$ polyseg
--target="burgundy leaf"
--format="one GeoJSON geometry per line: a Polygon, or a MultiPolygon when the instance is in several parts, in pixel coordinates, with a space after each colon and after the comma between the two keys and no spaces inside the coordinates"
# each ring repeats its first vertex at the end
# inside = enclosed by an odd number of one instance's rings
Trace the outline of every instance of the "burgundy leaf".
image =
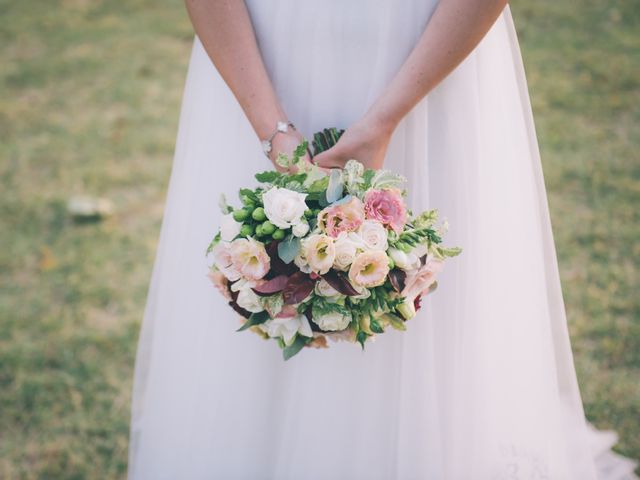
{"type": "Polygon", "coordinates": [[[388,277],[391,284],[394,289],[399,293],[405,288],[406,280],[406,272],[398,268],[394,268],[389,272],[388,277]]]}
{"type": "Polygon", "coordinates": [[[414,307],[417,312],[420,309],[421,305],[421,297],[419,294],[414,300],[414,307]]]}
{"type": "Polygon", "coordinates": [[[263,296],[267,296],[272,295],[281,291],[285,288],[289,277],[285,275],[279,275],[269,280],[264,283],[251,289],[258,295],[263,296]]]}
{"type": "Polygon", "coordinates": [[[267,277],[271,277],[279,275],[286,275],[288,276],[298,271],[298,268],[293,261],[289,264],[284,263],[278,254],[278,241],[274,240],[267,244],[265,248],[270,258],[270,271],[267,277]]]}
{"type": "Polygon", "coordinates": [[[348,280],[345,273],[333,270],[329,270],[326,274],[322,275],[323,279],[336,290],[340,293],[344,295],[353,296],[360,294],[351,284],[348,280]]]}
{"type": "Polygon", "coordinates": [[[312,279],[305,273],[299,271],[290,276],[283,291],[283,299],[285,304],[295,304],[299,303],[309,295],[315,286],[316,281],[312,279]]]}

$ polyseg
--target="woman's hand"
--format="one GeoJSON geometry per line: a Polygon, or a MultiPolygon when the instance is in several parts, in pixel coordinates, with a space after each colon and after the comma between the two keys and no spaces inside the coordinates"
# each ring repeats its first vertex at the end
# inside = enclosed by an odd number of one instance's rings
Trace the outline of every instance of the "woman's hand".
{"type": "Polygon", "coordinates": [[[388,125],[365,116],[346,130],[334,146],[314,157],[313,162],[320,167],[328,169],[335,168],[343,168],[348,160],[355,159],[362,163],[366,168],[379,169],[383,167],[385,155],[395,126],[388,125]]]}
{"type": "MultiPolygon", "coordinates": [[[[272,149],[269,155],[269,158],[277,171],[283,172],[287,170],[277,164],[276,161],[278,153],[284,153],[290,158],[297,147],[304,141],[304,137],[299,131],[290,129],[288,132],[276,134],[272,141],[272,149]]],[[[300,157],[300,161],[311,162],[311,159],[307,151],[303,157],[300,157]]],[[[288,169],[291,173],[295,173],[296,168],[294,167],[288,169]]]]}

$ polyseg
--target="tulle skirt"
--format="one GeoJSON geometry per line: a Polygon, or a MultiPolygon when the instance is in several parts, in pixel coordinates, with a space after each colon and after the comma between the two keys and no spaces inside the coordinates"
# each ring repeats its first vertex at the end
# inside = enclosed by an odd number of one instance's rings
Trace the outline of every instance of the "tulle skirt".
{"type": "MultiPolygon", "coordinates": [[[[540,159],[522,62],[508,7],[472,54],[406,116],[393,135],[385,166],[408,177],[409,203],[415,210],[435,208],[451,223],[446,242],[465,248],[462,255],[450,261],[440,278],[438,290],[425,299],[418,316],[408,322],[408,332],[389,331],[361,350],[356,344],[336,343],[328,350],[306,349],[286,363],[276,345],[249,333],[235,333],[239,320],[206,278],[209,263],[203,254],[219,223],[218,198],[222,192],[234,199],[240,186],[254,185],[253,173],[271,168],[247,120],[196,37],[191,56],[165,213],[142,327],[136,368],[131,432],[130,477],[137,479],[574,479],[596,479],[593,451],[585,422],[573,364],[540,159]]],[[[288,117],[308,137],[324,127],[346,128],[361,116],[389,82],[420,37],[437,1],[339,1],[254,0],[247,2],[263,58],[288,117]]]]}

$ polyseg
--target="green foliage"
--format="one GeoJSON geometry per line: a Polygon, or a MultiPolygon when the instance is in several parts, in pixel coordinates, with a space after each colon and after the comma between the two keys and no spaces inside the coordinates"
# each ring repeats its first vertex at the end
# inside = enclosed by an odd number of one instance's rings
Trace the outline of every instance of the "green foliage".
{"type": "Polygon", "coordinates": [[[283,351],[283,357],[285,361],[289,359],[301,351],[303,347],[309,343],[313,339],[310,337],[306,337],[302,335],[297,334],[295,339],[290,346],[284,346],[283,351]]]}
{"type": "Polygon", "coordinates": [[[287,264],[291,263],[299,253],[301,246],[301,239],[291,234],[283,240],[278,244],[278,255],[283,262],[287,264]]]}
{"type": "Polygon", "coordinates": [[[252,313],[245,323],[241,327],[236,330],[238,332],[243,331],[251,327],[257,325],[264,323],[270,318],[268,313],[265,311],[256,313],[252,313]]]}

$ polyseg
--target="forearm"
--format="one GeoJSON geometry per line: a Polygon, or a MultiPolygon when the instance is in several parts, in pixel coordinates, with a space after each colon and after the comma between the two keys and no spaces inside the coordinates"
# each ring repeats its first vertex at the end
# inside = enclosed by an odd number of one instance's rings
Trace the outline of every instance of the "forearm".
{"type": "Polygon", "coordinates": [[[489,30],[506,5],[508,0],[441,0],[433,14],[418,42],[394,78],[370,109],[366,116],[385,129],[392,130],[413,107],[466,58],[489,30]]]}
{"type": "Polygon", "coordinates": [[[250,17],[243,0],[184,0],[195,31],[216,68],[235,96],[257,135],[261,138],[267,137],[275,127],[277,121],[287,118],[276,95],[260,54],[250,17]]]}

